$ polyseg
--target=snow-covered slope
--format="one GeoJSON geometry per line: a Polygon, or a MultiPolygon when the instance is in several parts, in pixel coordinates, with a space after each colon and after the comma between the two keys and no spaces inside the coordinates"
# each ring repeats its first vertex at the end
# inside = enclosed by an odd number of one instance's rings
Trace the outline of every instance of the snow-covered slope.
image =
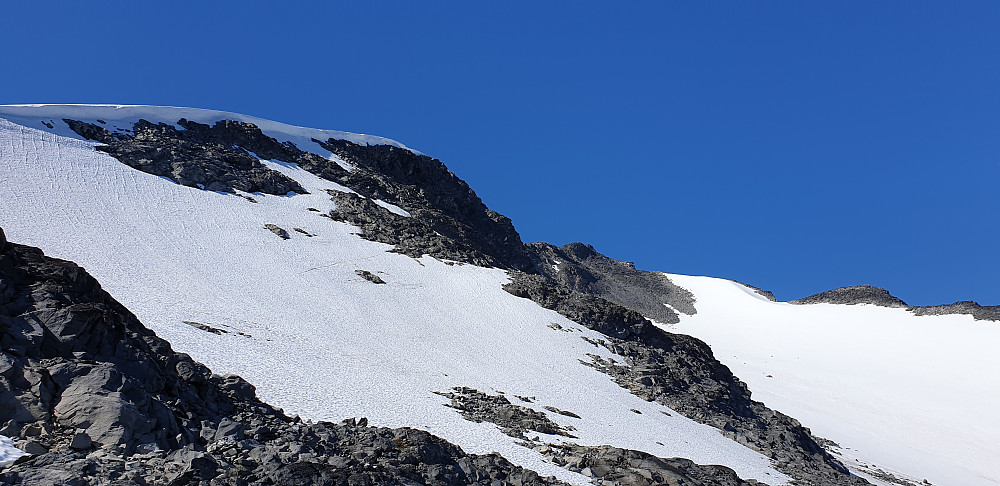
{"type": "Polygon", "coordinates": [[[463,419],[438,393],[463,385],[492,393],[536,397],[520,404],[543,412],[546,405],[578,414],[580,419],[554,414],[549,416],[561,425],[574,427],[575,443],[595,445],[606,444],[645,451],[660,457],[685,457],[699,463],[728,465],[743,477],[778,485],[787,480],[765,457],[723,436],[718,430],[687,419],[665,407],[634,396],[601,373],[580,363],[590,353],[613,359],[609,352],[584,341],[602,336],[501,289],[505,271],[386,253],[390,246],[360,239],[354,227],[319,216],[334,207],[325,190],[344,189],[291,165],[263,160],[265,165],[294,179],[311,193],[292,196],[252,195],[256,202],[235,195],[190,188],[130,168],[64,129],[63,116],[125,129],[138,118],[173,123],[181,117],[201,122],[232,119],[252,121],[270,134],[323,154],[310,138],[336,137],[387,144],[391,141],[348,134],[301,129],[227,113],[171,108],[92,106],[0,107],[0,152],[0,223],[11,241],[38,246],[52,256],[77,261],[152,330],[219,373],[237,373],[256,385],[262,399],[304,418],[333,420],[364,415],[375,425],[420,427],[476,453],[496,451],[518,464],[581,485],[590,479],[556,466],[487,423],[476,424],[463,419]],[[381,286],[360,277],[355,270],[370,271],[387,282],[381,286]],[[270,223],[288,231],[290,239],[281,239],[264,226],[270,223]]]}
{"type": "Polygon", "coordinates": [[[1000,408],[1000,362],[997,353],[1000,343],[1000,322],[974,320],[970,315],[916,316],[902,308],[824,304],[800,305],[769,301],[743,285],[724,279],[670,275],[672,281],[692,291],[696,295],[698,314],[681,317],[681,322],[667,329],[701,338],[712,346],[716,356],[750,386],[755,399],[797,418],[817,435],[838,442],[845,463],[856,468],[867,462],[897,475],[910,476],[943,485],[1000,485],[1000,425],[994,417],[1000,408]]]}

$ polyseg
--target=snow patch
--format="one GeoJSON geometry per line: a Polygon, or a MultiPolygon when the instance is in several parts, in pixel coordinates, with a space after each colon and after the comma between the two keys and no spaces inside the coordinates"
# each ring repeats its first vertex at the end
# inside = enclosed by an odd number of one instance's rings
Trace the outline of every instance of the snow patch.
{"type": "Polygon", "coordinates": [[[0,435],[0,468],[14,462],[21,457],[22,457],[28,454],[22,451],[15,446],[12,440],[8,437],[0,435]]]}

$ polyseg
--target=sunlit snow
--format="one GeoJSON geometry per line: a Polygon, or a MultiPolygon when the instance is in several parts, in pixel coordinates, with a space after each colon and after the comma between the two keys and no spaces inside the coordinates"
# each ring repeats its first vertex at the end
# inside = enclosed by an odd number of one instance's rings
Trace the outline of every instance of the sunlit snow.
{"type": "Polygon", "coordinates": [[[12,440],[8,437],[0,435],[0,467],[13,463],[19,458],[27,454],[16,447],[15,446],[12,440]]]}
{"type": "Polygon", "coordinates": [[[38,246],[50,256],[77,261],[149,328],[218,373],[237,373],[255,385],[262,399],[304,418],[338,421],[349,416],[368,417],[373,425],[417,427],[435,433],[473,453],[498,452],[519,465],[578,484],[589,484],[589,479],[546,462],[540,454],[520,446],[491,424],[467,422],[435,392],[466,385],[491,393],[505,392],[515,403],[541,410],[547,405],[579,414],[581,419],[549,414],[559,424],[575,427],[573,442],[588,445],[610,444],[666,457],[685,457],[699,463],[728,465],[743,477],[778,485],[786,480],[765,457],[724,437],[715,429],[684,418],[665,407],[642,400],[616,385],[609,377],[579,362],[589,353],[614,357],[583,339],[601,337],[529,301],[509,295],[500,288],[508,278],[503,271],[388,253],[389,246],[360,239],[356,228],[324,218],[306,208],[327,212],[335,206],[324,190],[339,187],[289,164],[263,162],[301,183],[311,194],[291,196],[254,195],[256,204],[236,196],[190,188],[133,169],[94,149],[95,143],[68,137],[61,117],[84,119],[174,121],[181,116],[206,123],[227,117],[254,122],[280,140],[299,141],[321,136],[368,137],[297,129],[244,116],[180,109],[58,106],[37,108],[0,107],[0,116],[27,126],[0,119],[0,221],[10,241],[38,246]],[[264,224],[307,230],[314,238],[292,231],[288,241],[274,236],[264,224]],[[377,273],[387,284],[378,286],[355,275],[355,269],[377,273]],[[231,332],[217,336],[183,323],[191,320],[231,332]],[[519,402],[513,395],[537,397],[533,404],[519,402]],[[553,331],[551,322],[574,332],[553,331]],[[52,120],[52,133],[39,121],[52,120]]]}
{"type": "Polygon", "coordinates": [[[698,314],[681,316],[680,324],[662,327],[697,337],[710,344],[718,359],[749,385],[753,398],[800,420],[817,435],[840,443],[847,466],[866,462],[890,472],[941,485],[1000,485],[1000,424],[995,417],[1000,408],[1000,322],[976,321],[969,315],[916,316],[904,309],[862,305],[797,305],[769,301],[748,288],[728,280],[670,274],[670,280],[696,294],[698,314]]]}

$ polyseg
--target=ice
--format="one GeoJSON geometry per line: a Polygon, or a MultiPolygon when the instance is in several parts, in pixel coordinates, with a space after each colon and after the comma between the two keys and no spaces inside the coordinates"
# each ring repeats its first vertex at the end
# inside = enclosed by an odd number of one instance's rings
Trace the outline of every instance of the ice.
{"type": "Polygon", "coordinates": [[[6,436],[0,435],[0,467],[13,463],[19,458],[27,454],[16,447],[15,446],[12,440],[6,436]]]}

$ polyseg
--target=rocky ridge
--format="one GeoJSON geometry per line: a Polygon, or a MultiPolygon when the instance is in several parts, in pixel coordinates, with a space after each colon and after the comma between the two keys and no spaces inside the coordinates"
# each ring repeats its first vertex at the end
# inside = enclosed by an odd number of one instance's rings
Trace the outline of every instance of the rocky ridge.
{"type": "Polygon", "coordinates": [[[638,311],[648,318],[658,322],[670,324],[679,322],[678,312],[691,315],[696,313],[694,296],[687,290],[674,284],[662,273],[637,270],[632,263],[615,260],[599,253],[592,246],[581,243],[572,243],[559,247],[546,243],[532,243],[525,245],[530,253],[536,272],[563,286],[578,292],[603,298],[628,308],[638,311]]]}
{"type": "Polygon", "coordinates": [[[0,483],[31,485],[154,485],[158,484],[231,485],[260,484],[287,485],[318,484],[377,485],[548,485],[561,483],[513,465],[498,455],[468,455],[455,446],[420,430],[368,427],[365,419],[339,423],[305,423],[257,400],[253,386],[236,376],[218,376],[186,355],[175,352],[105,292],[85,271],[72,263],[44,256],[39,249],[7,243],[0,232],[0,391],[0,417],[7,417],[0,434],[16,438],[16,444],[30,454],[0,471],[0,483]]]}
{"type": "Polygon", "coordinates": [[[963,314],[970,315],[977,320],[983,320],[1000,321],[1000,306],[983,306],[974,301],[961,301],[950,304],[927,306],[913,306],[890,294],[887,290],[869,285],[857,285],[839,288],[815,294],[798,300],[789,301],[793,304],[809,304],[824,303],[849,305],[868,304],[885,307],[904,308],[918,316],[927,315],[944,315],[963,314]]]}

